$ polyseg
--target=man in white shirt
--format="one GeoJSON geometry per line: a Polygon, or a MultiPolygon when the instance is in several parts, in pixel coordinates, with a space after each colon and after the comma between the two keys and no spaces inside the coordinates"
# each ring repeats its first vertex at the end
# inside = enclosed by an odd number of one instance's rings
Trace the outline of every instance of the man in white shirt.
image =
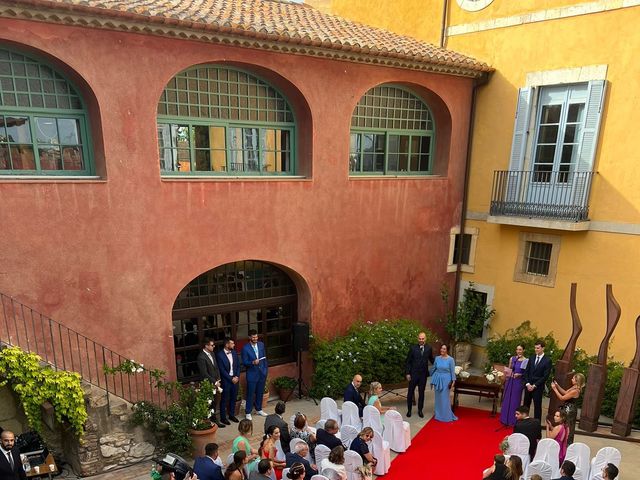
{"type": "Polygon", "coordinates": [[[235,416],[235,407],[239,384],[240,366],[240,362],[239,357],[235,350],[235,341],[227,336],[224,341],[224,348],[216,353],[216,357],[222,383],[222,387],[223,391],[221,395],[220,410],[220,419],[223,424],[230,425],[229,420],[238,424],[239,420],[235,416]]]}
{"type": "Polygon", "coordinates": [[[523,405],[529,408],[533,399],[534,407],[534,418],[542,421],[542,401],[545,385],[552,368],[552,363],[549,357],[544,354],[545,343],[542,339],[538,339],[535,343],[534,349],[536,354],[530,357],[522,378],[525,385],[523,405]]]}

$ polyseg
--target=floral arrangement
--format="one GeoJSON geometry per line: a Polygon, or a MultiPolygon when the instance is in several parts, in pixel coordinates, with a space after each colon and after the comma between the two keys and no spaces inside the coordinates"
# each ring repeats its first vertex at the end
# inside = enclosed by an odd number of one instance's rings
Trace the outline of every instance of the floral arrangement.
{"type": "Polygon", "coordinates": [[[460,366],[455,366],[455,375],[460,378],[465,379],[469,378],[471,375],[469,372],[464,369],[464,367],[460,366]]]}
{"type": "Polygon", "coordinates": [[[485,374],[485,377],[489,383],[500,383],[503,377],[504,377],[504,373],[495,369],[492,369],[491,371],[485,374]]]}
{"type": "Polygon", "coordinates": [[[508,451],[509,447],[508,436],[505,436],[501,442],[500,441],[499,447],[500,451],[504,454],[508,451]]]}

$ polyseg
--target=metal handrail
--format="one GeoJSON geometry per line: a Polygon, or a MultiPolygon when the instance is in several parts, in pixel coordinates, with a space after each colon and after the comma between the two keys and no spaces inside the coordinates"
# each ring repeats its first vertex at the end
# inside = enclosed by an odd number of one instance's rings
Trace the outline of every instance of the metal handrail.
{"type": "Polygon", "coordinates": [[[129,374],[118,372],[111,374],[105,373],[104,366],[111,368],[118,366],[128,358],[76,331],[25,305],[14,298],[0,292],[0,302],[2,313],[2,320],[0,324],[0,342],[12,346],[16,346],[27,352],[39,355],[43,361],[56,370],[76,371],[84,381],[105,391],[109,413],[111,412],[110,395],[114,395],[132,403],[146,401],[165,406],[172,400],[166,390],[161,388],[149,369],[143,367],[141,372],[129,374]]]}

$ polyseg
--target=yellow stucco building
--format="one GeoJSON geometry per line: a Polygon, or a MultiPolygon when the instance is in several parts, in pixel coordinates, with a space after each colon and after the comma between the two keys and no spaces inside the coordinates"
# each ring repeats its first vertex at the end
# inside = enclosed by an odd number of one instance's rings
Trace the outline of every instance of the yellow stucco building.
{"type": "MultiPolygon", "coordinates": [[[[636,342],[635,321],[640,311],[640,156],[635,128],[640,107],[640,28],[640,0],[600,0],[583,2],[568,0],[396,0],[314,0],[308,2],[317,8],[445,46],[488,63],[496,69],[487,84],[478,86],[471,148],[461,287],[473,282],[497,311],[487,334],[499,333],[528,319],[542,334],[551,330],[563,346],[570,335],[569,295],[571,281],[578,284],[577,304],[584,328],[577,345],[595,354],[605,331],[605,284],[610,283],[623,312],[610,346],[610,355],[627,363],[634,355],[636,342]]],[[[455,270],[452,247],[448,268],[455,270]]],[[[452,235],[459,231],[460,225],[452,225],[452,235]]]]}

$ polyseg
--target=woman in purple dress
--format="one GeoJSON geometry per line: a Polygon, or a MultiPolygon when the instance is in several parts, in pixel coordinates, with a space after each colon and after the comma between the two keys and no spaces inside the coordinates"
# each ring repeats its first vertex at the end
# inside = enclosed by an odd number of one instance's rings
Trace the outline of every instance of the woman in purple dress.
{"type": "Polygon", "coordinates": [[[524,349],[522,345],[516,346],[516,355],[510,358],[509,367],[512,371],[510,377],[506,380],[501,409],[500,420],[502,424],[511,426],[515,424],[515,412],[516,408],[522,405],[522,395],[523,391],[522,376],[526,366],[524,354],[524,349]]]}

